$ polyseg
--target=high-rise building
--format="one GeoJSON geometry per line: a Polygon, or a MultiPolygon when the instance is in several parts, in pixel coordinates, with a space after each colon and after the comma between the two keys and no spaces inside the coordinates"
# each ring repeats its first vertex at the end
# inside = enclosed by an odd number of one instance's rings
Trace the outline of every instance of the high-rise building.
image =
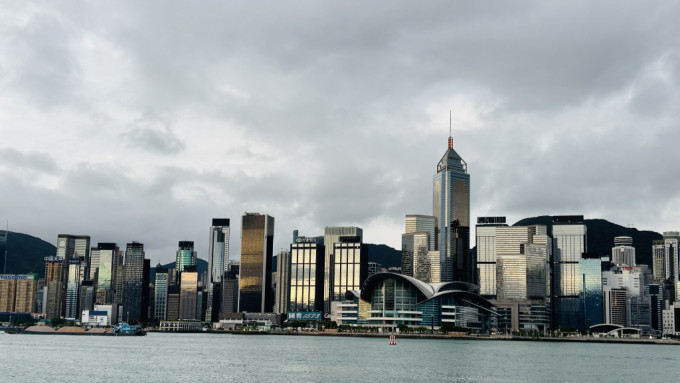
{"type": "Polygon", "coordinates": [[[168,300],[168,288],[169,288],[171,279],[167,268],[165,268],[158,264],[155,269],[156,272],[154,286],[155,291],[154,308],[154,317],[158,320],[166,320],[166,316],[168,300]]]}
{"type": "Polygon", "coordinates": [[[579,261],[579,273],[581,280],[580,308],[581,312],[579,322],[580,322],[579,329],[586,330],[590,327],[597,324],[603,323],[603,316],[602,318],[603,309],[602,304],[603,300],[602,283],[602,260],[598,254],[594,254],[584,253],[582,257],[579,261]]]}
{"type": "Polygon", "coordinates": [[[217,294],[215,294],[215,284],[220,284],[220,288],[229,260],[230,221],[228,218],[213,218],[210,230],[210,240],[208,260],[209,264],[209,274],[207,284],[207,299],[206,316],[207,320],[214,322],[219,320],[219,315],[221,299],[221,293],[218,288],[217,294]]]}
{"type": "Polygon", "coordinates": [[[618,236],[614,238],[614,246],[612,249],[612,258],[611,262],[616,265],[621,266],[636,267],[635,256],[635,249],[632,245],[633,241],[632,237],[624,236],[618,236]]]}
{"type": "Polygon", "coordinates": [[[583,253],[587,252],[586,240],[587,236],[587,230],[583,220],[583,216],[553,216],[553,225],[552,285],[551,287],[554,328],[562,327],[572,329],[580,327],[582,323],[579,323],[580,299],[582,279],[579,273],[579,263],[583,253]]]}
{"type": "Polygon", "coordinates": [[[333,262],[334,244],[338,242],[341,236],[349,236],[358,237],[360,242],[363,242],[363,230],[358,227],[325,227],[324,234],[325,257],[324,262],[324,290],[323,294],[324,304],[324,312],[330,313],[330,303],[332,299],[334,276],[333,262]]]}
{"type": "Polygon", "coordinates": [[[81,258],[86,265],[86,273],[83,277],[88,280],[89,268],[91,262],[90,245],[90,236],[84,235],[58,234],[57,243],[57,257],[60,257],[67,261],[74,258],[81,258]]]}
{"type": "Polygon", "coordinates": [[[325,254],[325,249],[323,244],[318,237],[306,237],[298,236],[291,245],[290,250],[290,270],[288,300],[286,307],[284,308],[285,312],[308,311],[323,311],[324,303],[322,298],[324,285],[323,283],[325,254]]]}
{"type": "Polygon", "coordinates": [[[496,279],[497,269],[496,234],[496,228],[502,226],[507,226],[506,221],[506,217],[478,217],[476,228],[476,275],[476,279],[480,288],[479,294],[484,297],[490,299],[495,299],[497,294],[497,283],[496,279]]]}
{"type": "Polygon", "coordinates": [[[84,280],[81,285],[80,296],[80,308],[81,312],[87,310],[92,310],[94,306],[95,300],[95,294],[96,294],[93,281],[89,280],[84,280]]]}
{"type": "Polygon", "coordinates": [[[404,233],[407,234],[421,232],[427,233],[428,241],[427,251],[437,250],[436,245],[436,237],[435,232],[436,220],[434,216],[413,214],[405,215],[405,229],[404,233]]]}
{"type": "Polygon", "coordinates": [[[654,240],[652,244],[652,252],[653,250],[652,260],[653,276],[655,281],[659,283],[663,283],[666,278],[665,259],[665,242],[662,240],[654,240]]]}
{"type": "Polygon", "coordinates": [[[186,266],[196,266],[197,253],[194,250],[194,241],[179,241],[178,248],[176,255],[176,268],[178,281],[179,283],[179,273],[183,272],[186,266]]]}
{"type": "Polygon", "coordinates": [[[46,291],[43,295],[44,304],[43,306],[46,317],[50,319],[62,316],[62,293],[64,284],[62,279],[64,263],[63,259],[55,256],[56,257],[47,257],[45,260],[45,283],[46,291]]]}
{"type": "Polygon", "coordinates": [[[664,242],[664,264],[665,274],[664,279],[672,283],[674,288],[673,291],[674,296],[669,298],[676,301],[680,295],[680,259],[679,255],[680,237],[680,232],[673,231],[663,232],[664,242]]]}
{"type": "Polygon", "coordinates": [[[98,263],[96,304],[107,304],[115,302],[115,295],[118,267],[120,263],[119,258],[120,256],[118,246],[114,243],[103,243],[99,242],[97,247],[98,263]]]}
{"type": "Polygon", "coordinates": [[[449,137],[447,150],[437,166],[437,171],[433,180],[433,214],[435,218],[435,232],[439,234],[437,243],[440,251],[441,277],[442,282],[455,281],[462,281],[474,283],[476,271],[469,247],[470,209],[470,176],[467,170],[467,164],[453,148],[453,138],[449,137]]]}
{"type": "Polygon", "coordinates": [[[145,259],[144,244],[137,242],[131,242],[126,245],[124,268],[123,301],[123,319],[129,322],[138,322],[147,316],[142,312],[143,308],[142,303],[144,295],[144,263],[145,259]]]}
{"type": "Polygon", "coordinates": [[[68,278],[66,287],[65,316],[68,319],[75,320],[81,317],[82,310],[80,305],[81,301],[80,299],[81,287],[84,280],[87,267],[87,264],[84,257],[79,256],[70,258],[65,261],[68,278]]]}
{"type": "Polygon", "coordinates": [[[35,312],[35,298],[37,286],[37,274],[16,275],[6,274],[0,274],[0,312],[9,313],[31,313],[35,312]]]}
{"type": "Polygon", "coordinates": [[[429,270],[424,270],[424,265],[421,265],[421,261],[428,263],[427,260],[429,238],[427,232],[413,232],[402,234],[402,255],[401,262],[402,274],[421,280],[424,278],[415,277],[419,270],[422,274],[425,271],[429,274],[429,270]]]}
{"type": "Polygon", "coordinates": [[[200,320],[200,313],[197,309],[198,303],[198,273],[194,266],[187,266],[180,274],[180,291],[179,314],[179,319],[184,320],[200,320]]]}
{"type": "MultiPolygon", "coordinates": [[[[291,254],[288,250],[282,249],[277,256],[276,294],[274,308],[274,313],[286,313],[290,293],[291,277],[291,254]]],[[[322,286],[322,276],[316,281],[322,286]]],[[[319,299],[322,295],[322,294],[316,295],[319,299]]],[[[294,241],[298,241],[296,237],[294,241]]],[[[320,269],[322,274],[323,269],[320,269]]]]}
{"type": "Polygon", "coordinates": [[[495,236],[496,264],[496,279],[497,299],[502,300],[538,300],[545,301],[547,289],[546,284],[546,265],[548,258],[548,249],[546,244],[547,230],[545,226],[536,225],[534,226],[497,226],[495,236]]]}
{"type": "Polygon", "coordinates": [[[99,256],[100,252],[98,247],[91,247],[90,252],[90,261],[88,267],[88,272],[89,274],[87,279],[95,282],[98,280],[99,262],[99,256]]]}
{"type": "Polygon", "coordinates": [[[332,267],[332,273],[333,277],[331,301],[344,301],[346,292],[351,290],[355,290],[359,291],[368,274],[368,253],[366,245],[362,243],[361,236],[341,236],[338,242],[333,243],[332,267]]]}
{"type": "Polygon", "coordinates": [[[242,218],[241,255],[238,306],[238,312],[256,312],[267,313],[273,311],[272,272],[273,245],[274,233],[274,217],[255,213],[246,213],[242,218]]]}
{"type": "Polygon", "coordinates": [[[230,314],[237,313],[238,311],[239,287],[239,281],[238,277],[239,271],[239,266],[234,263],[230,263],[228,270],[225,274],[222,283],[222,293],[221,297],[222,299],[220,307],[220,319],[223,319],[230,314]]]}
{"type": "Polygon", "coordinates": [[[172,285],[168,286],[167,294],[166,320],[171,321],[175,321],[179,319],[180,315],[180,285],[172,285]]]}
{"type": "Polygon", "coordinates": [[[663,331],[662,311],[664,307],[663,288],[660,284],[649,284],[646,288],[646,293],[650,298],[650,318],[651,326],[654,330],[663,331]]]}
{"type": "Polygon", "coordinates": [[[609,286],[603,286],[604,321],[604,323],[626,326],[628,321],[627,314],[627,290],[624,288],[613,288],[609,286]]]}

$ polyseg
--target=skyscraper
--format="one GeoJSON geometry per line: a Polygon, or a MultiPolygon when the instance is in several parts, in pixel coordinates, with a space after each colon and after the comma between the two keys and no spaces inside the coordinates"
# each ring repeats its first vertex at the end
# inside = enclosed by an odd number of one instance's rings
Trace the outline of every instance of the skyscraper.
{"type": "Polygon", "coordinates": [[[242,218],[241,251],[240,279],[238,303],[238,312],[273,312],[272,272],[273,244],[274,234],[274,217],[257,213],[246,213],[242,218]]]}
{"type": "Polygon", "coordinates": [[[179,312],[179,319],[184,320],[200,320],[200,313],[197,309],[198,301],[198,273],[194,266],[188,266],[180,274],[180,289],[179,312]]]}
{"type": "Polygon", "coordinates": [[[168,289],[170,285],[170,276],[167,268],[162,267],[159,263],[156,267],[155,281],[154,284],[155,293],[154,308],[154,317],[158,320],[166,320],[166,316],[168,300],[168,289]]]}
{"type": "Polygon", "coordinates": [[[290,250],[290,259],[289,282],[283,281],[284,283],[289,284],[288,301],[284,307],[282,312],[300,311],[322,311],[324,306],[323,295],[323,283],[325,251],[324,246],[321,242],[318,237],[308,237],[298,236],[291,245],[290,250]]]}
{"type": "MultiPolygon", "coordinates": [[[[287,309],[290,292],[291,278],[291,254],[287,249],[282,249],[277,256],[277,271],[276,292],[274,312],[277,313],[286,313],[287,309]]],[[[323,274],[321,274],[321,278],[315,282],[323,286],[322,282],[323,274]]],[[[322,293],[317,295],[317,297],[322,298],[322,293]]],[[[294,243],[298,240],[295,237],[294,243]]],[[[321,269],[321,273],[323,273],[323,269],[321,269]]]]}
{"type": "Polygon", "coordinates": [[[67,272],[68,276],[66,288],[65,313],[65,317],[69,319],[79,319],[81,315],[80,298],[81,286],[85,276],[86,264],[83,257],[75,257],[64,261],[67,267],[67,272]]]}
{"type": "Polygon", "coordinates": [[[675,288],[671,290],[675,296],[669,298],[676,301],[680,295],[680,258],[679,254],[680,240],[680,232],[671,231],[663,233],[664,241],[664,258],[665,278],[671,282],[675,288]]]}
{"type": "Polygon", "coordinates": [[[130,322],[135,322],[140,321],[145,316],[142,312],[144,268],[144,259],[145,253],[143,244],[138,242],[127,243],[125,255],[123,294],[123,319],[130,322]]]}
{"type": "Polygon", "coordinates": [[[579,320],[579,298],[582,286],[582,277],[579,271],[579,263],[583,253],[587,252],[586,240],[587,229],[583,221],[583,216],[553,216],[553,246],[552,269],[553,275],[551,288],[554,324],[553,328],[559,327],[572,329],[578,328],[582,325],[579,320]]]}
{"type": "Polygon", "coordinates": [[[338,242],[333,243],[332,270],[333,279],[331,301],[343,301],[346,293],[351,290],[360,290],[363,283],[367,277],[368,273],[368,252],[365,244],[363,244],[359,236],[341,236],[338,242]]]}
{"type": "Polygon", "coordinates": [[[333,267],[334,262],[332,257],[334,252],[334,244],[338,242],[341,236],[349,236],[358,237],[359,242],[363,242],[363,229],[356,227],[325,227],[324,234],[325,257],[324,262],[324,290],[323,294],[324,304],[324,312],[329,313],[330,311],[330,303],[333,290],[333,283],[335,279],[333,275],[334,270],[333,267]]]}
{"type": "Polygon", "coordinates": [[[598,324],[603,323],[603,309],[602,304],[603,300],[602,281],[602,262],[599,254],[591,254],[585,253],[579,261],[579,273],[582,285],[580,298],[581,302],[580,308],[581,312],[579,319],[580,324],[579,329],[587,330],[591,326],[598,324]]]}
{"type": "Polygon", "coordinates": [[[427,251],[436,250],[436,237],[435,232],[436,220],[434,216],[421,215],[417,214],[410,214],[405,216],[405,229],[404,233],[407,234],[419,232],[423,232],[427,233],[428,243],[427,251]]]}
{"type": "Polygon", "coordinates": [[[178,281],[179,283],[179,273],[183,272],[185,266],[195,266],[196,264],[197,255],[194,249],[194,241],[179,241],[178,245],[178,249],[176,253],[176,269],[178,281]]]}
{"type": "Polygon", "coordinates": [[[119,249],[115,243],[98,243],[97,249],[98,259],[97,284],[96,304],[105,304],[114,303],[118,268],[119,264],[119,249]]]}
{"type": "Polygon", "coordinates": [[[210,239],[208,260],[209,264],[209,273],[207,287],[208,296],[207,297],[206,320],[216,322],[219,318],[221,295],[219,291],[215,295],[215,284],[221,284],[228,265],[229,257],[230,220],[225,218],[213,218],[210,230],[210,239]]]}
{"type": "Polygon", "coordinates": [[[626,236],[618,236],[614,238],[614,246],[612,249],[612,258],[611,262],[616,265],[621,266],[636,267],[635,256],[635,249],[632,245],[633,241],[632,237],[626,236]]]}
{"type": "Polygon", "coordinates": [[[437,171],[433,180],[433,214],[435,218],[435,233],[439,233],[437,243],[440,252],[441,274],[441,281],[463,281],[475,283],[475,269],[473,260],[470,255],[469,246],[470,206],[470,176],[467,171],[467,164],[457,153],[453,148],[453,138],[449,137],[447,150],[437,166],[437,171]]]}
{"type": "Polygon", "coordinates": [[[497,283],[496,279],[497,269],[496,232],[497,226],[507,226],[506,221],[506,217],[478,217],[478,221],[476,227],[476,245],[477,259],[476,264],[477,274],[476,279],[480,287],[479,294],[488,299],[495,299],[497,292],[497,283]]]}
{"type": "Polygon", "coordinates": [[[62,272],[64,264],[63,259],[58,257],[47,257],[45,264],[45,285],[47,292],[44,297],[45,300],[44,311],[49,319],[61,316],[62,310],[62,290],[63,292],[62,272]]]}

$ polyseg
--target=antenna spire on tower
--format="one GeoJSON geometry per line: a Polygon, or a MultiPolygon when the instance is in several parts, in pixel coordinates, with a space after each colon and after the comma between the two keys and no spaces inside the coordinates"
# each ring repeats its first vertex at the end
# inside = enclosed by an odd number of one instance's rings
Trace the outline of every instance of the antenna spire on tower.
{"type": "Polygon", "coordinates": [[[452,113],[450,109],[450,134],[448,140],[448,148],[452,149],[453,147],[452,130],[452,113]]]}

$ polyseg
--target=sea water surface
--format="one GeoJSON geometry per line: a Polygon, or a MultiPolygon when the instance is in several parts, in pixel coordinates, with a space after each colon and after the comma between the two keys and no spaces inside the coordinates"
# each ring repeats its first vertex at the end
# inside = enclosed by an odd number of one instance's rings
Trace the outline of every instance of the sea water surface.
{"type": "Polygon", "coordinates": [[[0,382],[306,382],[581,382],[664,382],[677,380],[680,357],[680,347],[663,345],[490,341],[398,338],[396,347],[388,345],[388,337],[381,338],[212,334],[173,334],[151,333],[144,337],[83,336],[59,335],[22,335],[0,334],[0,382]]]}

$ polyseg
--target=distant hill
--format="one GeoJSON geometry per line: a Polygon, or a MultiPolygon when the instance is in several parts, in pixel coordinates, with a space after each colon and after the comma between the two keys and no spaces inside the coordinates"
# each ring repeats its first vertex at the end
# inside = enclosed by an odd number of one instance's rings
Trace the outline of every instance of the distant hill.
{"type": "Polygon", "coordinates": [[[382,244],[366,244],[368,252],[368,262],[375,262],[381,264],[384,268],[395,267],[401,267],[401,251],[393,248],[389,246],[382,244]]]}
{"type": "MultiPolygon", "coordinates": [[[[50,243],[39,238],[24,234],[9,231],[7,237],[7,253],[6,274],[13,274],[37,273],[42,278],[45,273],[45,264],[44,257],[52,256],[56,255],[56,247],[50,243]]],[[[5,243],[0,243],[0,261],[4,263],[5,243]]],[[[0,237],[4,237],[5,230],[1,231],[0,237]]],[[[0,263],[0,272],[2,272],[3,263],[0,263]]]]}
{"type": "MultiPolygon", "coordinates": [[[[207,272],[208,268],[208,262],[202,259],[198,258],[197,261],[197,270],[199,274],[207,272]]],[[[150,270],[150,282],[154,284],[156,271],[156,266],[152,266],[150,270]]],[[[161,266],[169,269],[172,268],[174,269],[176,265],[176,262],[172,262],[161,266]]]]}
{"type": "MultiPolygon", "coordinates": [[[[614,245],[614,237],[619,236],[628,236],[633,238],[633,246],[636,250],[636,263],[641,264],[645,264],[652,267],[652,242],[655,240],[660,240],[664,237],[659,233],[651,231],[640,231],[634,228],[629,228],[601,219],[584,219],[587,230],[587,252],[600,254],[602,256],[611,256],[611,249],[614,245]]],[[[552,216],[541,216],[522,219],[512,226],[542,225],[547,226],[548,234],[552,236],[552,216]]]]}

